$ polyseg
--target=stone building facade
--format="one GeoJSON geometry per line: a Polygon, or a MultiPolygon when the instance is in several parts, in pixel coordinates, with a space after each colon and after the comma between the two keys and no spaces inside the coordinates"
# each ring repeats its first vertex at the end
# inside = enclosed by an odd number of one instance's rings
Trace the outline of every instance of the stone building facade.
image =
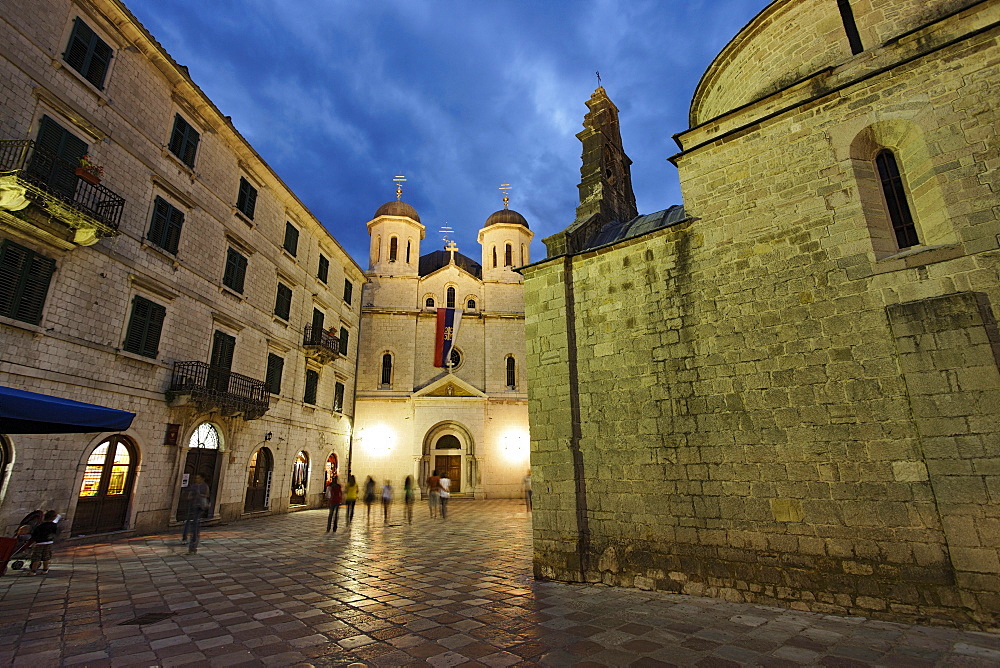
{"type": "MultiPolygon", "coordinates": [[[[546,240],[550,256],[524,270],[533,472],[535,480],[535,571],[538,576],[708,595],[820,611],[995,626],[1000,606],[1000,341],[995,318],[1000,298],[1000,141],[996,91],[1000,85],[1000,2],[968,0],[775,0],[739,33],[708,68],[693,97],[689,129],[675,136],[684,205],[627,221],[587,209],[564,231],[546,240]]],[[[615,114],[599,89],[584,131],[585,161],[601,160],[621,173],[625,154],[586,150],[586,140],[615,114]]],[[[614,181],[601,183],[620,202],[614,181]]],[[[615,143],[611,130],[599,141],[615,143]]]]}
{"type": "Polygon", "coordinates": [[[527,263],[532,235],[524,216],[505,207],[489,216],[480,230],[481,263],[460,253],[454,243],[445,243],[445,248],[420,255],[426,231],[416,210],[404,201],[391,201],[379,208],[367,227],[371,237],[370,264],[364,289],[352,471],[360,478],[390,479],[399,490],[408,475],[422,486],[434,469],[447,473],[458,497],[520,497],[528,462],[529,447],[524,339],[523,277],[513,268],[527,263]],[[455,344],[454,367],[434,366],[438,308],[463,309],[455,344]]]}
{"type": "Polygon", "coordinates": [[[118,0],[41,0],[24,4],[4,0],[0,31],[0,353],[0,385],[134,412],[137,416],[128,432],[51,435],[0,434],[0,527],[6,533],[28,510],[54,508],[67,516],[68,535],[162,529],[178,518],[182,489],[195,472],[205,474],[212,490],[212,515],[222,519],[315,506],[322,502],[324,483],[348,453],[363,272],[190,78],[118,0]]]}

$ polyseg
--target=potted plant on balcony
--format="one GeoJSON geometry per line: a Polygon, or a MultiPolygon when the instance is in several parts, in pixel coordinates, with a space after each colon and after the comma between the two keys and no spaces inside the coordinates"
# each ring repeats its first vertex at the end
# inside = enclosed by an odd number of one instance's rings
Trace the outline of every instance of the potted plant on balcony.
{"type": "Polygon", "coordinates": [[[78,157],[79,166],[75,170],[75,175],[87,182],[94,185],[99,184],[104,172],[103,167],[92,162],[88,154],[78,157]]]}

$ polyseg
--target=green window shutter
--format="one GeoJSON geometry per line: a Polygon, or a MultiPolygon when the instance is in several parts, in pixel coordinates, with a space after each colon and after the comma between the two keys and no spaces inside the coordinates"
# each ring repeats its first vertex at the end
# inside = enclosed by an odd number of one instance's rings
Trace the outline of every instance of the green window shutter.
{"type": "Polygon", "coordinates": [[[78,179],[74,172],[78,162],[78,158],[88,153],[88,145],[47,116],[43,116],[40,123],[35,150],[28,168],[29,173],[43,181],[50,189],[63,196],[71,198],[75,195],[78,179]]]}
{"type": "Polygon", "coordinates": [[[324,283],[327,283],[328,279],[329,269],[329,261],[322,253],[319,257],[319,262],[317,275],[318,279],[324,283]]]}
{"type": "Polygon", "coordinates": [[[223,281],[226,286],[241,294],[243,293],[245,281],[245,276],[247,264],[247,258],[232,248],[228,248],[227,259],[223,281]]]}
{"type": "Polygon", "coordinates": [[[335,385],[335,393],[333,410],[337,412],[343,412],[344,394],[345,387],[342,383],[338,382],[335,385]]]}
{"type": "Polygon", "coordinates": [[[210,365],[219,369],[227,371],[231,370],[234,353],[236,338],[220,331],[216,330],[213,337],[213,345],[210,365]]]}
{"type": "Polygon", "coordinates": [[[155,359],[158,353],[158,347],[165,315],[165,307],[142,297],[137,295],[133,299],[132,311],[123,347],[128,352],[155,359]]]}
{"type": "Polygon", "coordinates": [[[349,334],[345,327],[340,327],[339,346],[339,350],[340,354],[346,356],[348,352],[348,344],[349,334]]]}
{"type": "Polygon", "coordinates": [[[305,377],[305,390],[303,399],[303,403],[312,404],[316,403],[319,375],[317,371],[307,369],[305,377]]]}
{"type": "Polygon", "coordinates": [[[176,254],[179,246],[179,239],[184,219],[183,213],[159,197],[155,198],[150,229],[147,235],[147,240],[159,246],[170,253],[176,254]]]}
{"type": "Polygon", "coordinates": [[[243,177],[241,177],[237,203],[237,209],[239,210],[250,219],[254,219],[255,208],[257,196],[257,190],[243,177]]]}
{"type": "Polygon", "coordinates": [[[281,283],[278,283],[274,313],[279,317],[285,320],[289,320],[292,297],[292,292],[290,288],[281,283]]]}
{"type": "Polygon", "coordinates": [[[40,322],[48,289],[55,266],[55,261],[8,240],[0,248],[0,315],[36,325],[40,322]]]}
{"type": "Polygon", "coordinates": [[[77,18],[66,50],[63,55],[64,60],[97,88],[102,89],[113,51],[90,27],[79,18],[77,18]]]}
{"type": "Polygon", "coordinates": [[[297,255],[297,247],[299,236],[299,231],[290,222],[286,222],[285,235],[283,244],[283,248],[293,256],[297,255]]]}
{"type": "Polygon", "coordinates": [[[352,300],[353,290],[353,284],[349,280],[345,279],[344,292],[343,299],[347,304],[351,304],[352,300]]]}
{"type": "Polygon", "coordinates": [[[185,164],[190,167],[193,167],[198,143],[200,139],[200,134],[184,119],[178,114],[176,114],[173,129],[169,146],[169,150],[185,164]]]}
{"type": "Polygon", "coordinates": [[[283,358],[270,352],[268,355],[267,369],[265,379],[265,383],[270,394],[280,394],[284,360],[283,358]]]}

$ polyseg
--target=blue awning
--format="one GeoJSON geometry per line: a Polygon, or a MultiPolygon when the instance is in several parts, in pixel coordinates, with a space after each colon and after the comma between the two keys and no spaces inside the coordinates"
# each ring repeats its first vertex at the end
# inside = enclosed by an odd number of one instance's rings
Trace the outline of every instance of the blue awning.
{"type": "Polygon", "coordinates": [[[111,431],[123,431],[129,428],[135,417],[134,413],[66,399],[0,386],[0,433],[16,434],[72,433],[111,431]]]}

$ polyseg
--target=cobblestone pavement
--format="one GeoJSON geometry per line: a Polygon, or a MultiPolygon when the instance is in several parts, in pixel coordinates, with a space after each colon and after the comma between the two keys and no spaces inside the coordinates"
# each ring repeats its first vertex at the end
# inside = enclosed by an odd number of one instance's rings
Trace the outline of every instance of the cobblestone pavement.
{"type": "Polygon", "coordinates": [[[372,666],[420,665],[685,666],[994,666],[1000,664],[1000,635],[845,618],[714,600],[615,588],[535,582],[530,578],[530,521],[520,504],[510,501],[453,501],[448,521],[431,520],[420,504],[412,525],[403,524],[399,505],[389,526],[374,509],[370,528],[360,506],[353,526],[325,534],[326,511],[308,511],[204,529],[199,554],[188,556],[176,532],[91,545],[57,544],[52,570],[47,576],[27,577],[11,572],[0,580],[0,665],[43,667],[60,665],[229,666],[343,665],[356,662],[372,666]]]}

